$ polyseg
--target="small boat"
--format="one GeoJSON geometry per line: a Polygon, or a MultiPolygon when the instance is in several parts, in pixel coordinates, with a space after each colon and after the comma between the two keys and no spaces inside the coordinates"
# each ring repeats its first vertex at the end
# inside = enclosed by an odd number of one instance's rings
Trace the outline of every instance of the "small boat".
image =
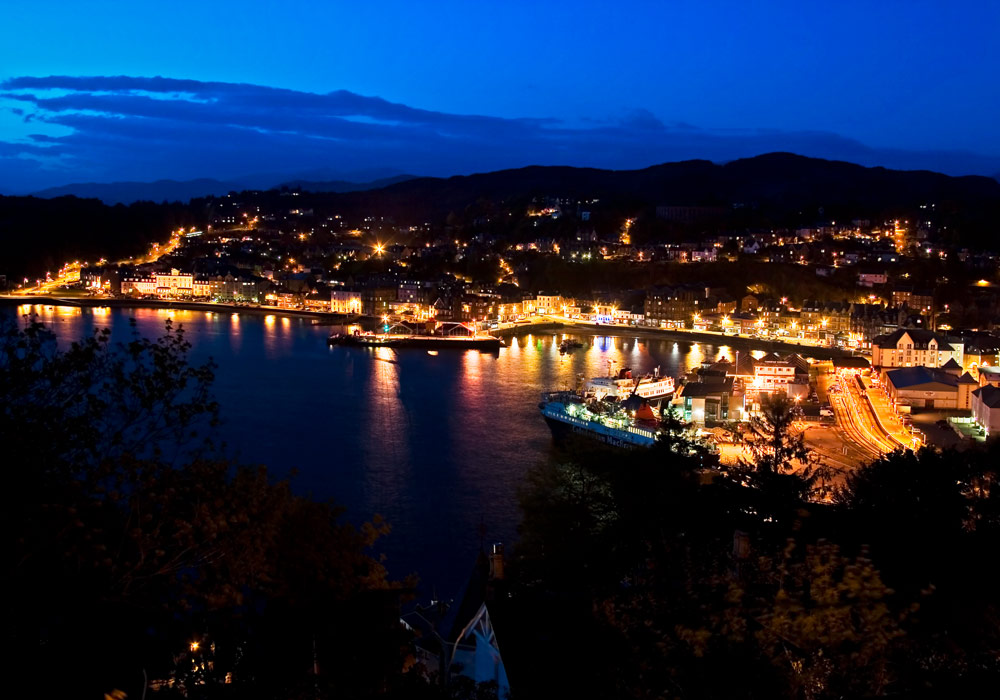
{"type": "Polygon", "coordinates": [[[432,356],[436,356],[439,354],[437,350],[427,350],[427,354],[432,356]]]}
{"type": "Polygon", "coordinates": [[[583,347],[583,343],[577,340],[573,339],[565,339],[560,343],[559,348],[560,352],[569,352],[570,350],[583,347]]]}

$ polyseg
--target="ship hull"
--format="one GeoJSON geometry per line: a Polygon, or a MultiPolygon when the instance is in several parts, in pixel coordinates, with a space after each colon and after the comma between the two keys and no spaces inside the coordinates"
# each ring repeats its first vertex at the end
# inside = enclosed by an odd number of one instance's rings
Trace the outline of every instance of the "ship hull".
{"type": "Polygon", "coordinates": [[[383,337],[360,336],[341,336],[328,338],[328,345],[341,345],[357,347],[382,347],[436,350],[467,350],[498,351],[502,345],[501,339],[496,337],[478,337],[474,338],[456,337],[422,336],[383,337]]]}
{"type": "Polygon", "coordinates": [[[650,430],[641,431],[616,429],[567,416],[560,409],[544,403],[539,405],[544,419],[557,443],[565,442],[571,436],[579,436],[613,446],[628,448],[651,446],[655,441],[655,432],[650,430]]]}

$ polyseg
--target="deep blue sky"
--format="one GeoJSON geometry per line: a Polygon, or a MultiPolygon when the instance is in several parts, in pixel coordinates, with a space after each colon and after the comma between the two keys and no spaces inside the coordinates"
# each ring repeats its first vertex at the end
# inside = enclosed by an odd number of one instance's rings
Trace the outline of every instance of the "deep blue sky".
{"type": "Polygon", "coordinates": [[[387,170],[445,174],[537,163],[633,167],[693,156],[721,160],[777,149],[898,167],[929,167],[954,172],[1000,172],[1000,48],[1000,2],[666,2],[475,2],[125,2],[6,2],[0,33],[0,130],[0,193],[77,180],[236,177],[257,173],[367,173],[387,170]],[[182,79],[211,85],[101,80],[108,76],[182,79]],[[383,99],[397,108],[340,93],[330,101],[308,99],[334,90],[383,99]],[[86,82],[36,80],[50,76],[90,77],[86,82]],[[462,120],[453,115],[481,115],[496,119],[462,120]]]}

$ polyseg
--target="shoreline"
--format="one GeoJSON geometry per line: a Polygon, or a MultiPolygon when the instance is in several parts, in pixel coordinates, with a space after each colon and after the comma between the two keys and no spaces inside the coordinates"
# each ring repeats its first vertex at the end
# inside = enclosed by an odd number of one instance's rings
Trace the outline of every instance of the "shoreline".
{"type": "Polygon", "coordinates": [[[349,319],[374,319],[374,317],[300,310],[261,306],[246,306],[230,303],[157,300],[104,299],[89,297],[62,297],[40,296],[18,297],[0,296],[0,305],[11,306],[18,306],[23,304],[88,308],[132,308],[169,309],[195,311],[214,311],[263,316],[274,315],[323,321],[328,322],[316,325],[341,325],[349,319]]]}
{"type": "Polygon", "coordinates": [[[626,326],[602,325],[592,323],[571,321],[560,324],[565,331],[570,333],[574,330],[584,330],[595,335],[626,336],[648,339],[673,340],[690,344],[702,343],[718,347],[723,345],[736,349],[762,350],[766,352],[791,352],[821,360],[831,360],[835,358],[855,356],[860,354],[843,348],[817,346],[772,340],[755,339],[704,332],[671,330],[626,326]]]}
{"type": "MultiPolygon", "coordinates": [[[[629,336],[647,339],[671,340],[690,344],[701,343],[717,346],[725,345],[737,349],[790,352],[823,360],[854,356],[860,354],[849,350],[769,340],[754,339],[703,332],[670,330],[640,327],[606,325],[584,322],[547,320],[539,323],[520,324],[496,330],[489,334],[502,338],[537,333],[560,332],[569,334],[583,332],[593,335],[629,336]]],[[[89,297],[28,296],[24,297],[0,296],[0,306],[16,306],[27,304],[89,308],[137,308],[212,311],[263,316],[273,315],[312,320],[316,325],[335,326],[351,321],[356,323],[377,322],[377,317],[255,306],[245,306],[229,303],[160,300],[104,299],[89,297]]]]}

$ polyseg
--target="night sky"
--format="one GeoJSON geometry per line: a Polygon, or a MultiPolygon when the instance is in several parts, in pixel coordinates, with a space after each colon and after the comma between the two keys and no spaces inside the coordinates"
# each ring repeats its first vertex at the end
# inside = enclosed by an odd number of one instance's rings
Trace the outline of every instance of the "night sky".
{"type": "Polygon", "coordinates": [[[292,176],[367,179],[397,173],[445,175],[535,164],[561,164],[629,168],[690,157],[720,161],[777,150],[904,168],[930,168],[955,174],[1000,172],[1000,2],[760,3],[734,2],[451,2],[215,2],[131,3],[27,2],[5,2],[0,31],[0,192],[16,193],[70,182],[210,177],[228,179],[292,176]]]}

